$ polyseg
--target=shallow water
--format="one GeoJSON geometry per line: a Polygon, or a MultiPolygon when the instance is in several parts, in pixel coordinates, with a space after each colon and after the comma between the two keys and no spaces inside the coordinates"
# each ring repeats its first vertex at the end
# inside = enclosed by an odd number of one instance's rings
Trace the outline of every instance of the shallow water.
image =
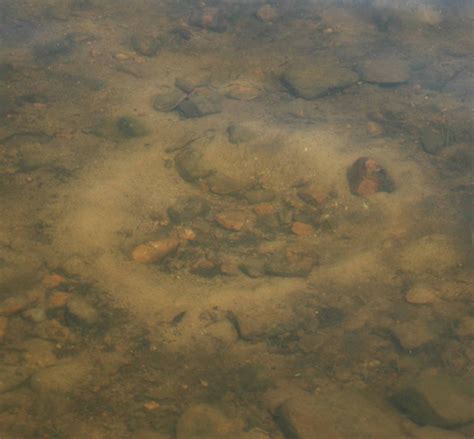
{"type": "Polygon", "coordinates": [[[474,60],[473,7],[469,1],[367,0],[260,0],[224,1],[0,0],[0,438],[268,439],[391,438],[474,438],[474,351],[473,194],[474,140],[472,109],[474,60]]]}

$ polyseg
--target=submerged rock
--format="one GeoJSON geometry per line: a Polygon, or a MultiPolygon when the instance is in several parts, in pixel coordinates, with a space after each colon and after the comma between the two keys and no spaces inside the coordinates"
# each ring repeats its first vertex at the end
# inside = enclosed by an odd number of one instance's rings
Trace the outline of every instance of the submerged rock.
{"type": "Polygon", "coordinates": [[[216,173],[207,178],[208,187],[210,191],[216,194],[221,195],[234,195],[239,193],[250,187],[251,183],[239,180],[221,173],[216,173]]]}
{"type": "Polygon", "coordinates": [[[393,57],[383,57],[374,59],[365,62],[362,68],[362,76],[365,81],[385,85],[394,85],[406,82],[410,79],[410,70],[408,64],[403,60],[393,57]]]}
{"type": "Polygon", "coordinates": [[[439,127],[425,127],[420,130],[420,141],[424,151],[430,154],[438,154],[441,150],[447,146],[448,141],[447,134],[447,130],[439,127]]]}
{"type": "Polygon", "coordinates": [[[185,118],[196,118],[221,112],[222,108],[221,100],[219,95],[213,91],[208,89],[201,89],[195,91],[195,92],[182,101],[176,106],[176,110],[185,118]]]}
{"type": "Polygon", "coordinates": [[[157,262],[163,259],[167,256],[172,253],[178,248],[179,242],[178,240],[171,238],[155,241],[150,241],[144,244],[139,245],[133,250],[132,254],[132,258],[136,261],[145,264],[149,264],[157,262]]]}
{"type": "Polygon", "coordinates": [[[148,132],[148,130],[141,121],[134,117],[127,116],[125,117],[120,117],[117,121],[117,126],[119,133],[125,137],[130,138],[140,137],[145,136],[148,132]]]}
{"type": "Polygon", "coordinates": [[[74,297],[67,302],[66,309],[66,318],[68,325],[80,325],[91,326],[97,323],[99,319],[99,314],[97,310],[85,300],[80,297],[74,297]]]}
{"type": "Polygon", "coordinates": [[[403,349],[408,350],[418,349],[431,342],[435,339],[435,335],[430,327],[423,321],[415,320],[417,321],[412,321],[401,323],[392,328],[392,331],[395,337],[403,349]]]}
{"type": "Polygon", "coordinates": [[[367,157],[361,157],[355,161],[347,171],[347,178],[350,190],[352,194],[367,197],[379,192],[391,192],[396,188],[391,178],[385,169],[374,160],[367,157]]]}
{"type": "Polygon", "coordinates": [[[138,54],[149,57],[155,56],[158,52],[160,48],[160,40],[159,38],[147,35],[136,34],[131,37],[131,43],[132,47],[138,54]]]}
{"type": "Polygon", "coordinates": [[[179,90],[175,89],[170,89],[172,90],[167,90],[162,92],[155,96],[153,103],[153,107],[156,111],[163,112],[169,112],[175,110],[179,103],[184,99],[185,99],[186,95],[179,90]]]}
{"type": "Polygon", "coordinates": [[[261,21],[267,23],[275,21],[278,17],[278,13],[270,4],[266,4],[262,6],[261,6],[256,13],[256,17],[261,21]]]}
{"type": "Polygon", "coordinates": [[[454,428],[459,427],[474,421],[474,387],[473,383],[446,375],[438,374],[440,375],[429,375],[423,376],[406,385],[394,395],[393,402],[415,422],[422,425],[430,425],[443,428],[454,428]]]}
{"type": "Polygon", "coordinates": [[[213,171],[207,164],[203,158],[203,153],[200,149],[191,147],[184,150],[177,155],[175,159],[175,167],[181,177],[188,182],[192,182],[198,179],[207,177],[211,175],[213,171]]]}
{"type": "Polygon", "coordinates": [[[202,216],[207,214],[209,210],[209,204],[205,199],[198,197],[192,196],[179,198],[176,203],[172,206],[168,208],[167,212],[170,219],[175,223],[181,223],[193,220],[194,218],[202,216]]]}
{"type": "Polygon", "coordinates": [[[333,59],[329,61],[323,61],[319,64],[295,64],[282,75],[282,81],[291,93],[298,97],[309,99],[315,99],[332,93],[348,87],[354,84],[358,81],[358,75],[353,71],[343,66],[333,59]]]}
{"type": "Polygon", "coordinates": [[[201,28],[217,32],[223,32],[227,27],[227,21],[223,15],[219,8],[211,7],[205,7],[205,8],[194,11],[189,19],[189,23],[194,26],[201,27],[201,28]]]}

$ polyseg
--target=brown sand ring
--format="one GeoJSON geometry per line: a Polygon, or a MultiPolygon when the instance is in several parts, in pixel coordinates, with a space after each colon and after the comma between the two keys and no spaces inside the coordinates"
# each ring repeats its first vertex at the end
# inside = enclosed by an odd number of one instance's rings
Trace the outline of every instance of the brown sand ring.
{"type": "MultiPolygon", "coordinates": [[[[385,266],[380,258],[381,243],[392,228],[409,227],[403,214],[422,197],[422,174],[413,163],[394,152],[377,151],[377,146],[371,145],[369,155],[383,157],[396,181],[400,174],[408,175],[393,194],[376,194],[376,201],[368,201],[350,194],[346,180],[346,167],[358,156],[368,153],[368,147],[354,148],[332,131],[307,129],[294,133],[266,126],[258,140],[237,147],[229,143],[225,134],[217,134],[212,140],[205,139],[205,161],[224,174],[241,179],[263,178],[268,189],[280,194],[302,177],[324,183],[338,193],[336,203],[341,209],[367,211],[375,220],[356,224],[349,219],[344,224],[342,234],[350,233],[355,238],[350,247],[340,252],[343,256],[313,270],[308,278],[269,278],[252,279],[242,276],[207,279],[185,272],[166,274],[154,266],[139,264],[130,257],[130,250],[140,242],[140,230],[151,212],[163,212],[182,195],[203,195],[202,189],[183,180],[174,169],[166,169],[163,165],[163,152],[171,145],[159,144],[150,149],[130,149],[111,153],[107,159],[86,169],[77,182],[65,188],[64,203],[55,231],[54,248],[57,261],[84,278],[97,284],[118,305],[124,307],[145,321],[170,321],[183,310],[187,310],[187,325],[178,341],[170,336],[170,343],[181,345],[196,337],[200,312],[215,306],[222,310],[237,310],[243,307],[257,310],[279,305],[283,309],[291,309],[286,305],[294,291],[317,279],[330,279],[349,285],[361,277],[390,277],[392,269],[385,266]],[[365,243],[363,253],[360,243],[365,243]],[[373,246],[367,248],[367,240],[373,246]]],[[[327,239],[314,238],[323,248],[339,247],[337,234],[327,239]]]]}

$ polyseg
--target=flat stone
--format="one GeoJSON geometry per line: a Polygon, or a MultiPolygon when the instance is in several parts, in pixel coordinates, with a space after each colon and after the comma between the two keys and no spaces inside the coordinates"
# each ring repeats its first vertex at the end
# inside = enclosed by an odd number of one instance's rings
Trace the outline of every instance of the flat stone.
{"type": "Polygon", "coordinates": [[[468,382],[451,376],[439,374],[440,375],[425,375],[408,384],[401,390],[394,395],[393,402],[413,420],[420,425],[429,425],[442,428],[456,428],[474,421],[474,386],[472,382],[468,382]]]}
{"type": "Polygon", "coordinates": [[[425,127],[420,130],[420,141],[424,151],[430,154],[438,154],[441,150],[447,146],[446,133],[445,131],[439,128],[433,127],[425,127]]]}
{"type": "Polygon", "coordinates": [[[177,155],[175,159],[175,165],[178,172],[183,179],[187,181],[192,182],[198,179],[205,178],[211,175],[213,171],[203,158],[204,154],[201,150],[193,147],[184,150],[177,155]]]}
{"type": "Polygon", "coordinates": [[[404,61],[395,57],[383,57],[379,58],[368,60],[363,64],[362,71],[363,79],[368,82],[387,85],[393,85],[407,82],[410,78],[410,70],[408,64],[404,61]]]}
{"type": "Polygon", "coordinates": [[[69,324],[77,324],[82,325],[91,326],[97,323],[99,319],[99,314],[97,310],[84,299],[80,297],[74,297],[68,301],[66,307],[66,319],[69,324]]]}
{"type": "Polygon", "coordinates": [[[268,275],[286,277],[307,277],[315,265],[315,260],[311,257],[307,256],[303,256],[291,259],[290,259],[285,255],[276,254],[271,256],[265,265],[265,271],[268,275]]]}
{"type": "Polygon", "coordinates": [[[403,271],[419,273],[428,272],[436,273],[445,272],[461,266],[464,261],[464,254],[455,244],[449,236],[441,234],[427,235],[409,244],[402,250],[399,260],[400,267],[403,271]]]}
{"type": "Polygon", "coordinates": [[[354,84],[358,81],[358,75],[353,71],[341,65],[335,60],[323,60],[318,64],[296,64],[290,67],[282,76],[282,81],[291,93],[298,97],[306,99],[315,99],[335,92],[348,87],[354,84]]]}
{"type": "Polygon", "coordinates": [[[220,93],[221,93],[228,98],[232,99],[239,100],[249,101],[258,98],[262,93],[262,88],[257,84],[253,82],[246,80],[239,80],[228,83],[220,88],[220,93]]]}
{"type": "Polygon", "coordinates": [[[221,99],[219,95],[213,91],[208,89],[198,89],[192,94],[177,105],[176,109],[184,118],[196,118],[221,112],[222,108],[221,99]]]}
{"type": "Polygon", "coordinates": [[[242,181],[218,172],[207,178],[207,182],[209,187],[209,190],[214,193],[220,195],[235,195],[247,189],[251,184],[248,182],[242,181]]]}
{"type": "Polygon", "coordinates": [[[408,303],[419,305],[428,304],[432,304],[437,300],[437,296],[433,289],[429,287],[421,285],[416,285],[410,289],[406,294],[405,298],[408,303]]]}
{"type": "Polygon", "coordinates": [[[172,238],[162,239],[163,240],[151,241],[140,245],[135,248],[132,253],[132,258],[136,261],[145,264],[150,264],[155,263],[162,260],[167,256],[174,252],[178,248],[179,242],[177,239],[172,238]]]}
{"type": "Polygon", "coordinates": [[[63,361],[52,366],[38,371],[31,377],[30,384],[32,389],[37,393],[43,395],[54,393],[68,393],[87,382],[91,377],[91,373],[92,369],[89,363],[79,359],[72,359],[63,361]]]}
{"type": "Polygon", "coordinates": [[[254,219],[251,213],[242,210],[234,209],[230,209],[220,213],[215,216],[215,221],[223,228],[227,230],[237,232],[249,227],[254,223],[254,219]]]}
{"type": "Polygon", "coordinates": [[[305,223],[296,221],[292,225],[291,230],[295,235],[300,236],[309,236],[314,235],[315,231],[314,227],[310,224],[305,223]]]}
{"type": "Polygon", "coordinates": [[[406,322],[401,323],[392,328],[393,333],[402,347],[407,350],[417,349],[433,341],[434,339],[434,334],[427,324],[421,321],[406,322]]]}
{"type": "Polygon", "coordinates": [[[298,191],[298,195],[301,199],[307,203],[317,207],[322,205],[326,202],[327,198],[327,193],[322,189],[315,186],[309,186],[309,187],[302,189],[298,191]]]}
{"type": "Polygon", "coordinates": [[[204,199],[200,197],[192,196],[179,198],[174,205],[168,208],[167,213],[172,222],[179,224],[180,223],[191,221],[196,218],[206,215],[209,211],[209,203],[204,199]]]}
{"type": "Polygon", "coordinates": [[[331,439],[364,438],[390,439],[404,437],[396,415],[388,407],[384,407],[376,401],[372,401],[359,392],[335,389],[325,393],[289,398],[278,407],[274,416],[287,438],[310,439],[331,439]]]}
{"type": "Polygon", "coordinates": [[[184,99],[186,95],[179,90],[175,89],[169,90],[164,90],[157,95],[155,97],[153,101],[153,107],[156,111],[163,112],[169,112],[174,110],[180,102],[184,99]]]}
{"type": "Polygon", "coordinates": [[[195,72],[191,75],[180,77],[175,78],[175,86],[180,90],[187,94],[191,93],[196,89],[205,87],[210,84],[211,77],[208,71],[202,72],[195,72]]]}
{"type": "Polygon", "coordinates": [[[275,199],[275,194],[273,191],[262,189],[254,189],[244,193],[243,196],[249,204],[255,204],[271,202],[275,199]]]}
{"type": "Polygon", "coordinates": [[[149,57],[155,56],[158,52],[161,46],[161,42],[159,38],[148,35],[136,34],[131,37],[131,46],[138,54],[149,57]]]}

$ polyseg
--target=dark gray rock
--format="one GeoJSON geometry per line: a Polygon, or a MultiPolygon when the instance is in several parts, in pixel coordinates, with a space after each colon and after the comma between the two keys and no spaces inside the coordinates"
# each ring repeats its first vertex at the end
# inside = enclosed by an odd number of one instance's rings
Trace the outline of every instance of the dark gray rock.
{"type": "Polygon", "coordinates": [[[211,90],[205,89],[196,91],[186,99],[179,103],[176,108],[181,115],[186,118],[196,118],[221,112],[222,110],[221,98],[218,94],[211,90]]]}
{"type": "Polygon", "coordinates": [[[117,127],[120,134],[125,137],[129,138],[133,138],[145,136],[148,132],[148,130],[142,122],[134,117],[126,116],[124,117],[120,117],[117,121],[117,127]]]}
{"type": "Polygon", "coordinates": [[[393,400],[394,404],[404,412],[413,420],[419,424],[424,425],[430,425],[443,428],[455,428],[470,423],[474,421],[474,386],[472,382],[468,382],[451,376],[439,374],[440,375],[427,375],[410,382],[394,395],[393,400]]]}
{"type": "Polygon", "coordinates": [[[131,37],[131,43],[132,47],[138,54],[149,57],[155,56],[158,52],[161,46],[161,42],[159,38],[147,35],[137,34],[131,37]]]}
{"type": "Polygon", "coordinates": [[[168,208],[167,213],[172,222],[177,223],[181,223],[185,222],[190,221],[198,217],[203,216],[207,214],[209,210],[209,206],[208,202],[204,199],[199,197],[192,196],[188,197],[179,198],[176,203],[172,206],[168,208]]]}
{"type": "Polygon", "coordinates": [[[441,150],[447,146],[446,130],[440,128],[432,127],[425,127],[420,130],[420,141],[424,151],[430,154],[438,154],[441,150]]]}
{"type": "Polygon", "coordinates": [[[356,83],[359,79],[357,74],[350,69],[343,66],[336,60],[321,60],[320,63],[308,64],[296,64],[290,67],[282,76],[282,81],[289,91],[296,96],[306,99],[315,99],[330,94],[348,87],[356,83]]]}

